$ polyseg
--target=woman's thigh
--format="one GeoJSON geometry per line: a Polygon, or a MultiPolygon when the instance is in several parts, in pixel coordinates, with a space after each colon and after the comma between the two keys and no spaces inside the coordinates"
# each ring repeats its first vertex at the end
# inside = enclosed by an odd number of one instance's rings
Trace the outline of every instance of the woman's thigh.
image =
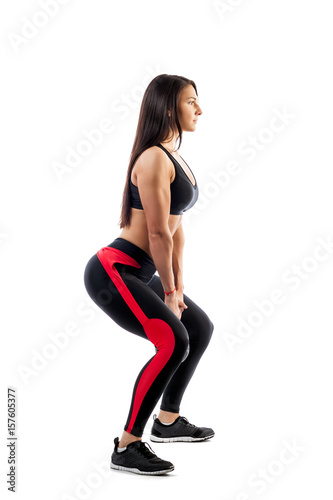
{"type": "MultiPolygon", "coordinates": [[[[123,328],[146,339],[147,336],[141,323],[133,311],[130,304],[127,303],[95,254],[88,262],[84,274],[84,282],[88,293],[92,300],[114,321],[123,328]]],[[[116,267],[122,279],[124,284],[132,295],[133,299],[148,318],[157,318],[163,320],[171,327],[173,331],[188,338],[186,329],[173,312],[168,308],[160,294],[158,294],[146,283],[136,276],[131,271],[130,266],[121,265],[115,264],[116,267]]]]}
{"type": "MultiPolygon", "coordinates": [[[[209,340],[213,331],[214,326],[211,320],[205,311],[201,308],[189,297],[185,294],[183,294],[183,299],[188,308],[184,310],[181,316],[181,320],[180,320],[185,327],[189,335],[190,341],[195,342],[205,338],[209,340]]],[[[164,290],[159,276],[154,275],[150,281],[147,284],[155,293],[160,299],[164,301],[164,290]]]]}

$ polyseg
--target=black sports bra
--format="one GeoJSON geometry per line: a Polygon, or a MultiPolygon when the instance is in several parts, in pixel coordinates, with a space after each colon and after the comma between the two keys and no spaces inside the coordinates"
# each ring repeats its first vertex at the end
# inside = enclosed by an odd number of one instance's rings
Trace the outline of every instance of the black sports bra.
{"type": "MultiPolygon", "coordinates": [[[[164,148],[160,143],[156,145],[165,151],[173,162],[175,167],[175,178],[170,184],[171,197],[170,210],[170,214],[181,215],[195,204],[198,198],[198,188],[196,179],[192,171],[183,158],[180,156],[186,164],[191,172],[195,181],[195,185],[194,186],[186,174],[184,170],[171,153],[164,148]]],[[[134,185],[130,178],[130,203],[131,207],[143,210],[140,198],[138,187],[134,185]]]]}

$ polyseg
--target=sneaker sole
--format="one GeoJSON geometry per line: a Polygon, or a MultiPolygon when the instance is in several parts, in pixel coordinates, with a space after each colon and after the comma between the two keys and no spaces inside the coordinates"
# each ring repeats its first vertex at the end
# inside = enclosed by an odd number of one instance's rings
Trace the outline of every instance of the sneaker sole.
{"type": "Polygon", "coordinates": [[[173,471],[175,467],[167,469],[158,471],[142,471],[136,468],[131,468],[118,465],[114,464],[111,461],[110,468],[112,469],[124,472],[126,472],[144,475],[162,475],[173,471]]]}
{"type": "Polygon", "coordinates": [[[181,436],[165,438],[161,438],[153,435],[150,436],[150,440],[157,443],[162,442],[193,442],[204,441],[213,437],[214,437],[215,433],[201,438],[196,438],[189,436],[181,436]]]}

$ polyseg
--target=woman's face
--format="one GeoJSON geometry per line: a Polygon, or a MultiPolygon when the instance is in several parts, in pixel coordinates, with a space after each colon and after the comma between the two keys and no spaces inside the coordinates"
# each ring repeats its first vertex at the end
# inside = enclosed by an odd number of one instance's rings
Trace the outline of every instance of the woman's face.
{"type": "Polygon", "coordinates": [[[198,103],[198,97],[193,86],[189,85],[182,89],[179,95],[177,111],[178,113],[178,118],[183,132],[184,131],[194,131],[196,128],[196,123],[198,119],[199,115],[201,115],[202,111],[198,103]]]}

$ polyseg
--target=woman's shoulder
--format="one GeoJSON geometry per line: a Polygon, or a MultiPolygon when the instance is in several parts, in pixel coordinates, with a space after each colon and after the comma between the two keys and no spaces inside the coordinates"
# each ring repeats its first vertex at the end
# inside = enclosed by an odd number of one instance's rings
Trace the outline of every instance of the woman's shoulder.
{"type": "Polygon", "coordinates": [[[166,156],[167,156],[163,150],[159,146],[155,145],[144,150],[138,158],[142,161],[142,160],[151,161],[162,159],[166,156]]]}
{"type": "Polygon", "coordinates": [[[143,151],[137,159],[135,165],[137,173],[143,171],[147,171],[154,172],[158,173],[164,170],[166,170],[171,173],[173,168],[169,158],[161,148],[157,146],[151,146],[143,151]]]}

